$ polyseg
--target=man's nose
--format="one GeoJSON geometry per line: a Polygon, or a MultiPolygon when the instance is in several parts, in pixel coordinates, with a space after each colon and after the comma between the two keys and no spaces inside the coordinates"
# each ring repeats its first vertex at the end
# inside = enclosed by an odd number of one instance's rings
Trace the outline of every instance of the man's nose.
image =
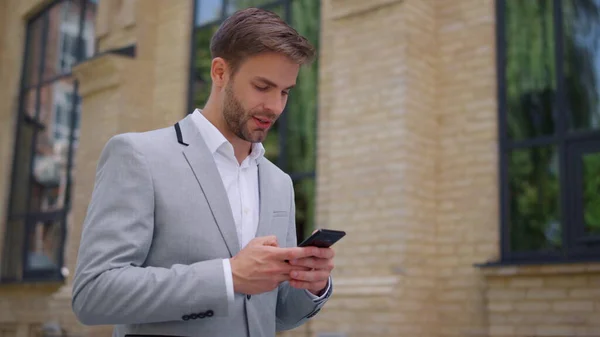
{"type": "Polygon", "coordinates": [[[283,95],[279,94],[272,94],[274,95],[269,95],[269,99],[268,100],[265,104],[266,109],[271,112],[275,114],[278,117],[282,112],[284,108],[285,102],[285,98],[283,95]]]}

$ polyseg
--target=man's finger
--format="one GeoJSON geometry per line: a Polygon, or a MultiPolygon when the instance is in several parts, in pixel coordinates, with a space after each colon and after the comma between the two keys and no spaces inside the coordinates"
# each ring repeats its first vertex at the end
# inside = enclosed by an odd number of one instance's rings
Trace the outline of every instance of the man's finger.
{"type": "Polygon", "coordinates": [[[292,265],[288,263],[282,262],[278,264],[281,272],[282,274],[289,275],[292,271],[296,270],[303,271],[308,271],[312,269],[304,266],[292,265]]]}
{"type": "Polygon", "coordinates": [[[290,277],[294,280],[313,282],[326,281],[329,277],[329,272],[320,270],[308,271],[299,271],[295,270],[290,273],[290,277]]]}
{"type": "Polygon", "coordinates": [[[290,264],[295,266],[299,266],[306,267],[313,269],[327,269],[329,264],[329,260],[325,259],[318,258],[312,257],[306,257],[308,258],[295,259],[290,261],[290,264]]]}
{"type": "Polygon", "coordinates": [[[317,248],[317,250],[314,256],[324,259],[331,259],[333,258],[335,254],[333,249],[331,248],[317,248]]]}
{"type": "Polygon", "coordinates": [[[280,274],[276,276],[275,277],[275,278],[279,284],[280,283],[286,281],[291,281],[291,276],[290,278],[289,274],[280,274]]]}
{"type": "Polygon", "coordinates": [[[316,256],[318,253],[318,248],[314,247],[292,247],[290,248],[282,248],[277,250],[276,255],[278,259],[283,260],[290,260],[299,259],[311,256],[316,256]]]}

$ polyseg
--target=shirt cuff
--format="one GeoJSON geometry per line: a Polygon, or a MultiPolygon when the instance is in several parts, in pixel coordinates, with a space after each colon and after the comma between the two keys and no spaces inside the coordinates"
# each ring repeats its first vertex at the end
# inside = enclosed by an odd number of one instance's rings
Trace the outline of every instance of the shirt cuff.
{"type": "Polygon", "coordinates": [[[227,295],[228,302],[229,304],[229,308],[232,308],[234,303],[234,296],[233,279],[230,262],[229,259],[223,259],[223,265],[225,280],[227,295]]]}
{"type": "Polygon", "coordinates": [[[319,303],[323,301],[328,295],[330,291],[331,283],[331,275],[328,280],[327,285],[321,296],[317,296],[305,289],[305,292],[312,298],[315,303],[319,303]]]}

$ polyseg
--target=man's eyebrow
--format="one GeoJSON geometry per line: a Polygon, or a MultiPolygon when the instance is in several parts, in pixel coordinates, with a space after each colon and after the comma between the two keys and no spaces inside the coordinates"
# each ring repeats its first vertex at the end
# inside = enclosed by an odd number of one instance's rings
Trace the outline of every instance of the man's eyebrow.
{"type": "MultiPolygon", "coordinates": [[[[278,87],[279,86],[270,80],[266,78],[259,76],[258,76],[254,79],[261,81],[270,86],[274,87],[278,87]]],[[[295,87],[295,83],[294,85],[292,85],[285,89],[287,89],[287,90],[291,89],[295,87]]]]}

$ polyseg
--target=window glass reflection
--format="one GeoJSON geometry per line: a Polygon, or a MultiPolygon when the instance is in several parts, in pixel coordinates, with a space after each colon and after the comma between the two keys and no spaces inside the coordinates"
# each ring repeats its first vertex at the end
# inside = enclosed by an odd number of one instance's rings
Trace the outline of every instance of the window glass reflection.
{"type": "Polygon", "coordinates": [[[9,221],[13,222],[6,230],[4,244],[6,259],[0,260],[1,277],[20,279],[30,277],[22,274],[23,270],[57,269],[63,252],[64,212],[69,211],[67,197],[71,185],[67,178],[72,178],[72,168],[68,164],[74,153],[79,135],[79,118],[81,111],[81,100],[76,91],[75,81],[71,75],[72,67],[86,58],[92,57],[95,52],[95,36],[94,29],[97,0],[63,0],[49,2],[48,7],[27,24],[27,47],[24,57],[24,81],[21,85],[19,115],[14,162],[11,185],[9,221]]]}
{"type": "Polygon", "coordinates": [[[32,225],[29,231],[28,243],[27,268],[29,270],[47,270],[56,269],[58,265],[58,249],[60,249],[60,245],[61,229],[60,222],[56,221],[35,221],[32,225]]]}
{"type": "Polygon", "coordinates": [[[196,25],[201,25],[215,21],[219,19],[222,15],[222,5],[223,0],[196,0],[196,10],[195,17],[196,25]]]}
{"type": "Polygon", "coordinates": [[[584,230],[586,234],[593,234],[600,235],[600,153],[591,153],[583,156],[583,194],[584,230]]]}
{"type": "Polygon", "coordinates": [[[37,133],[33,167],[33,176],[31,211],[53,211],[64,207],[64,197],[66,190],[66,175],[73,108],[77,109],[74,93],[74,82],[70,78],[57,81],[49,85],[42,87],[40,97],[42,101],[39,120],[47,127],[37,133]],[[53,201],[48,202],[50,194],[53,201]]]}
{"type": "Polygon", "coordinates": [[[548,0],[538,1],[506,1],[506,66],[505,70],[506,82],[506,99],[508,135],[512,140],[524,140],[552,134],[555,130],[553,116],[555,112],[555,100],[556,80],[554,49],[553,2],[548,0]]]}
{"type": "Polygon", "coordinates": [[[575,130],[590,129],[596,129],[600,127],[600,106],[599,101],[600,77],[600,0],[587,0],[585,1],[563,1],[564,33],[564,71],[566,95],[566,103],[570,128],[575,130]]]}
{"type": "Polygon", "coordinates": [[[49,21],[46,39],[46,43],[45,62],[43,76],[43,80],[48,80],[62,74],[66,74],[70,72],[71,68],[77,61],[77,44],[79,33],[80,15],[82,2],[70,0],[61,2],[50,9],[48,13],[49,21]]]}
{"type": "Polygon", "coordinates": [[[511,250],[521,252],[528,251],[553,250],[561,247],[562,243],[560,216],[560,194],[558,160],[558,153],[555,147],[538,147],[520,150],[515,150],[510,153],[508,170],[509,178],[509,194],[508,198],[510,213],[511,250]]]}
{"type": "Polygon", "coordinates": [[[271,3],[275,2],[272,0],[229,0],[228,3],[226,10],[226,14],[229,15],[233,14],[235,11],[246,8],[251,7],[261,7],[270,3],[271,3]]]}

